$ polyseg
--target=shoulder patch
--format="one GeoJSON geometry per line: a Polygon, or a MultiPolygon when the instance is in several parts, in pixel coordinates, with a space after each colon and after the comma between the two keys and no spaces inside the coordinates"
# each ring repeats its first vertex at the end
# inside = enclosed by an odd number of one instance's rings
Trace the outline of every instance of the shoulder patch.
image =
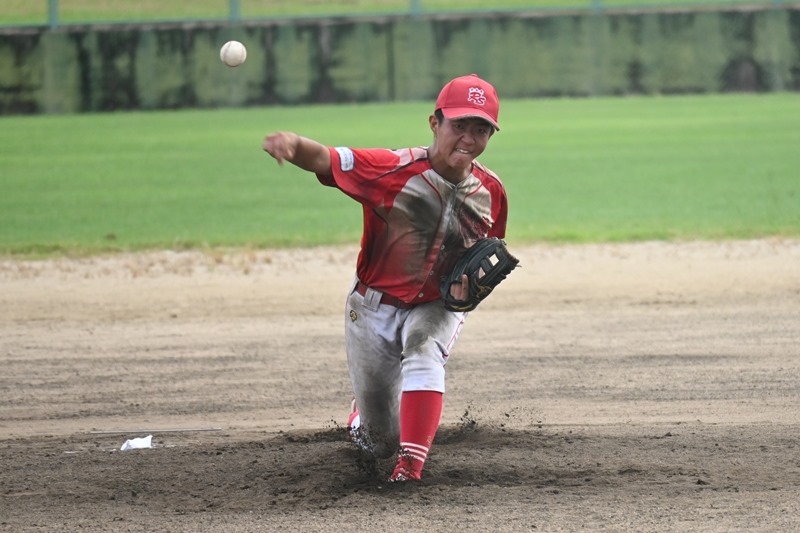
{"type": "Polygon", "coordinates": [[[353,170],[354,166],[354,155],[353,151],[349,148],[345,147],[336,147],[335,149],[339,156],[340,162],[340,166],[341,170],[345,172],[353,170]]]}

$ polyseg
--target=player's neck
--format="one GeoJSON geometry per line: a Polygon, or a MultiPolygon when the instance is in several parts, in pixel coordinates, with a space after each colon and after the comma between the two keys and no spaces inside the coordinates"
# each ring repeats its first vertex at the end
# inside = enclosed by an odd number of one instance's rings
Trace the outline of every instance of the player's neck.
{"type": "Polygon", "coordinates": [[[457,167],[449,164],[446,157],[441,156],[435,151],[428,148],[428,156],[432,169],[447,181],[456,185],[468,178],[472,170],[472,163],[465,167],[459,166],[457,167]]]}

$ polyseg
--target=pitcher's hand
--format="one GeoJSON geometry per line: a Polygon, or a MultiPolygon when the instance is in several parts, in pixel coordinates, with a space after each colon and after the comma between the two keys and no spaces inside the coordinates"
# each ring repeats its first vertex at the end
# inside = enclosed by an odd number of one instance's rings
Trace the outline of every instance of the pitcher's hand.
{"type": "Polygon", "coordinates": [[[277,161],[279,165],[283,165],[284,161],[292,161],[295,157],[299,138],[297,134],[290,132],[276,132],[266,136],[263,143],[263,147],[264,151],[270,154],[277,161]]]}

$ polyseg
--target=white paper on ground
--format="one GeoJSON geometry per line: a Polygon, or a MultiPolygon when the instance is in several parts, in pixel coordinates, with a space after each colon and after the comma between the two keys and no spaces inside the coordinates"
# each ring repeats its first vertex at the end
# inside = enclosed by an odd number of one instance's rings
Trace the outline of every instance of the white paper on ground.
{"type": "Polygon", "coordinates": [[[149,435],[146,437],[130,439],[125,442],[119,450],[124,451],[135,449],[147,448],[151,448],[152,435],[149,435]]]}

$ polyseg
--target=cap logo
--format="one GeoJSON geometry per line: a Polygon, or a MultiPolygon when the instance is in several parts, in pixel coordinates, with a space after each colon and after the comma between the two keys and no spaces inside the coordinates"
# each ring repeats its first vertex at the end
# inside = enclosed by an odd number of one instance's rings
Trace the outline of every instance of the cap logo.
{"type": "Polygon", "coordinates": [[[484,90],[480,88],[476,87],[470,87],[468,90],[468,94],[467,101],[475,104],[480,106],[484,106],[486,102],[486,98],[484,94],[484,90]]]}

